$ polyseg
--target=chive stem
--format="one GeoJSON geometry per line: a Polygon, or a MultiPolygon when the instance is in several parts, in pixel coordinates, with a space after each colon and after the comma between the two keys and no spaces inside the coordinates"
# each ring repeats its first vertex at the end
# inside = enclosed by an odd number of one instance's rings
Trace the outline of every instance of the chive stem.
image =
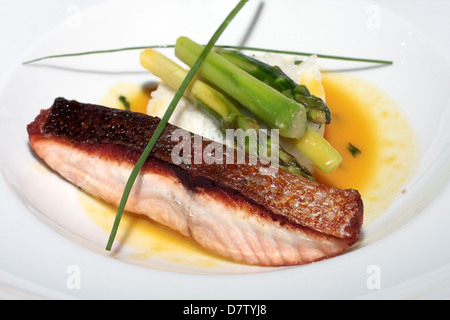
{"type": "Polygon", "coordinates": [[[349,150],[353,157],[357,157],[358,155],[362,153],[360,149],[354,146],[353,144],[349,143],[348,144],[348,145],[347,149],[349,150]]]}
{"type": "Polygon", "coordinates": [[[133,185],[141,169],[163,131],[175,109],[179,101],[193,78],[208,54],[212,49],[219,38],[237,14],[249,0],[241,0],[229,14],[213,35],[197,60],[186,76],[157,127],[149,142],[137,162],[130,175],[125,187],[114,222],[106,248],[106,250],[110,251],[114,241],[124,210],[133,185]]]}
{"type": "MultiPolygon", "coordinates": [[[[315,55],[321,58],[348,61],[373,63],[379,64],[392,65],[394,61],[365,58],[361,58],[341,56],[312,53],[292,51],[262,48],[241,46],[225,45],[218,45],[214,47],[228,49],[243,50],[259,52],[273,53],[303,56],[308,56],[315,55]]],[[[175,48],[174,44],[164,44],[162,45],[140,46],[101,50],[80,52],[76,53],[70,53],[46,56],[23,62],[22,64],[25,65],[30,64],[44,60],[58,58],[70,57],[87,55],[119,52],[126,51],[150,49],[156,49],[175,48]]]]}
{"type": "Polygon", "coordinates": [[[130,104],[126,98],[127,97],[120,95],[122,96],[118,96],[120,97],[118,98],[120,102],[121,102],[125,109],[126,110],[130,111],[131,110],[130,105],[130,104]]]}
{"type": "Polygon", "coordinates": [[[351,57],[331,55],[322,54],[306,52],[301,52],[284,50],[272,49],[268,49],[253,47],[229,46],[223,45],[222,48],[227,48],[232,49],[262,52],[284,54],[293,55],[308,56],[315,55],[320,58],[330,59],[359,62],[377,63],[380,64],[393,64],[393,61],[376,59],[351,57]]]}
{"type": "Polygon", "coordinates": [[[44,60],[50,59],[70,57],[89,55],[98,54],[110,53],[128,51],[138,50],[142,50],[150,48],[155,49],[174,48],[176,45],[162,45],[142,46],[128,47],[112,49],[98,50],[92,51],[88,51],[72,53],[58,54],[46,56],[27,61],[26,61],[21,64],[25,65],[30,64],[44,60]]]}

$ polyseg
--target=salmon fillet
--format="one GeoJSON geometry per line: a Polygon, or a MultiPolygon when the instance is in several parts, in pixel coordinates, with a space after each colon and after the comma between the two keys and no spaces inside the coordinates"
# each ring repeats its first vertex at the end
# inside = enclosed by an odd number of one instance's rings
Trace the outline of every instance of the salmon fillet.
{"type": "MultiPolygon", "coordinates": [[[[144,215],[193,239],[201,246],[216,253],[242,263],[265,266],[295,265],[309,263],[341,254],[358,240],[363,220],[363,204],[359,193],[353,189],[343,190],[311,181],[282,169],[272,174],[261,174],[264,164],[230,164],[225,161],[221,164],[187,163],[175,164],[170,155],[179,142],[172,139],[173,131],[182,129],[168,124],[138,176],[128,200],[126,211],[144,215]]],[[[51,108],[42,111],[27,128],[31,147],[50,167],[64,178],[84,191],[113,205],[118,206],[127,180],[134,166],[160,121],[158,117],[57,98],[51,108]]],[[[195,134],[184,132],[192,138],[190,142],[193,152],[203,152],[212,142],[202,138],[201,150],[194,146],[195,134]]]]}

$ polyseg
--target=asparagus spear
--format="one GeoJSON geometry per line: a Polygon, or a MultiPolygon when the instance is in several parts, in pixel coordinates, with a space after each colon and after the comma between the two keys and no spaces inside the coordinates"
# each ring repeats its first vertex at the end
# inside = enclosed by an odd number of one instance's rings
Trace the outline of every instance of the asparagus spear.
{"type": "MultiPolygon", "coordinates": [[[[224,95],[198,79],[194,79],[184,94],[185,98],[218,121],[222,130],[231,129],[241,129],[245,131],[252,129],[258,134],[260,126],[254,119],[245,115],[235,104],[224,95]]],[[[158,77],[173,89],[176,90],[184,79],[187,71],[173,61],[157,51],[150,49],[146,49],[141,54],[140,58],[142,66],[158,77]]],[[[280,167],[297,174],[301,175],[310,180],[315,180],[307,168],[299,164],[297,160],[278,146],[280,167]]],[[[267,140],[267,149],[271,150],[270,145],[272,141],[269,136],[267,140]]],[[[254,140],[255,145],[259,148],[259,143],[254,140]]],[[[252,141],[246,141],[248,144],[252,141]]],[[[248,146],[246,148],[248,152],[248,146]]]]}
{"type": "MultiPolygon", "coordinates": [[[[240,94],[245,95],[245,91],[249,90],[253,93],[256,100],[261,100],[264,98],[259,98],[258,94],[264,95],[266,90],[276,90],[267,85],[258,87],[259,91],[257,93],[251,85],[246,86],[237,81],[243,74],[248,73],[227,60],[216,53],[211,52],[208,56],[199,72],[203,76],[215,84],[223,90],[227,92],[226,88],[232,88],[230,95],[238,96],[240,94]],[[227,78],[220,75],[222,71],[229,77],[227,78]],[[213,55],[215,59],[212,62],[210,58],[213,55]],[[218,59],[217,56],[223,58],[223,60],[218,59]],[[228,63],[221,64],[224,60],[228,63]],[[208,68],[207,72],[203,71],[208,68]],[[233,77],[234,71],[236,73],[233,77]]],[[[306,122],[304,134],[300,138],[296,137],[288,139],[290,143],[307,157],[312,163],[316,167],[324,173],[330,173],[337,169],[342,161],[342,156],[320,135],[306,122]]],[[[196,56],[196,52],[201,49],[198,44],[184,37],[180,37],[177,41],[175,48],[177,56],[183,61],[189,65],[196,56]]],[[[283,114],[283,119],[270,119],[271,123],[284,121],[290,114],[283,114]]],[[[254,108],[266,108],[277,107],[270,104],[260,104],[254,108]]],[[[260,119],[265,123],[270,126],[270,123],[266,123],[264,119],[260,119]]],[[[283,96],[288,99],[288,97],[280,93],[283,96]]],[[[255,110],[255,115],[259,110],[255,110]]],[[[276,103],[272,101],[268,103],[276,103]]]]}
{"type": "MultiPolygon", "coordinates": [[[[234,50],[218,49],[217,52],[231,62],[282,93],[298,102],[303,104],[306,108],[309,121],[320,124],[327,124],[331,122],[331,114],[330,110],[323,100],[311,94],[305,85],[299,85],[285,74],[278,66],[271,66],[259,60],[249,57],[242,53],[234,50]]],[[[294,139],[290,142],[307,157],[314,164],[322,171],[326,173],[332,172],[339,166],[342,161],[341,155],[321,136],[308,124],[305,135],[300,139],[294,139]]]]}
{"type": "MultiPolygon", "coordinates": [[[[198,79],[194,78],[184,95],[190,102],[199,107],[213,117],[220,125],[223,128],[235,129],[240,128],[244,130],[253,129],[259,130],[259,124],[252,118],[245,115],[226,97],[214,89],[198,79]]],[[[142,52],[140,57],[141,65],[153,74],[161,79],[174,90],[178,88],[186,75],[187,71],[170,59],[157,51],[151,49],[147,49],[142,52]]]]}
{"type": "Polygon", "coordinates": [[[237,66],[275,89],[305,106],[308,118],[309,121],[320,124],[329,124],[331,120],[331,113],[328,107],[323,100],[311,94],[306,86],[298,84],[290,78],[277,66],[271,66],[261,61],[248,56],[239,51],[223,49],[219,49],[215,51],[237,66]]]}
{"type": "Polygon", "coordinates": [[[308,125],[305,135],[300,139],[290,139],[290,143],[298,150],[303,154],[318,168],[325,173],[330,173],[334,171],[338,168],[341,163],[343,159],[339,152],[333,148],[327,140],[321,135],[310,125],[308,125]]]}
{"type": "MultiPolygon", "coordinates": [[[[205,60],[205,62],[199,70],[199,74],[236,100],[251,112],[264,123],[271,128],[279,129],[280,136],[291,138],[299,138],[305,133],[307,120],[304,106],[289,98],[244,71],[216,53],[210,52],[205,60]]],[[[175,51],[176,56],[189,66],[191,66],[202,50],[202,46],[185,37],[179,37],[176,42],[175,51]]]]}

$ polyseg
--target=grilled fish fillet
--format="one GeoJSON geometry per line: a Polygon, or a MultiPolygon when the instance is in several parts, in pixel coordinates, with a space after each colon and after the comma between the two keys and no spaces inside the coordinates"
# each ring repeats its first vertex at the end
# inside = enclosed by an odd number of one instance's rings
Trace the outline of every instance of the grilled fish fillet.
{"type": "MultiPolygon", "coordinates": [[[[271,175],[261,174],[262,164],[195,164],[174,164],[171,157],[172,150],[179,142],[171,139],[174,130],[182,130],[168,124],[142,169],[129,197],[126,210],[135,213],[144,215],[195,240],[200,246],[238,262],[264,266],[295,265],[309,263],[341,254],[358,240],[363,220],[363,204],[359,193],[352,189],[344,190],[316,183],[281,169],[271,175]]],[[[82,190],[118,207],[128,177],[161,119],[151,116],[58,98],[51,108],[42,111],[27,128],[31,147],[53,170],[82,190]]],[[[202,151],[208,147],[208,141],[203,139],[202,151]]],[[[192,150],[195,151],[193,134],[187,133],[191,136],[192,150]]]]}

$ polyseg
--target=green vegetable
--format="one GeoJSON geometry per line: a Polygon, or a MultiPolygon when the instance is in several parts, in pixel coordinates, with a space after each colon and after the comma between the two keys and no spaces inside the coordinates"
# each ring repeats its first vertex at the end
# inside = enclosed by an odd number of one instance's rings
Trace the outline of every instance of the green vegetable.
{"type": "Polygon", "coordinates": [[[231,11],[213,35],[204,49],[193,64],[193,66],[184,79],[182,83],[156,129],[152,137],[138,160],[129,177],[124,190],[114,222],[108,241],[106,248],[106,250],[110,251],[114,241],[129,195],[139,173],[152,150],[168,122],[176,107],[179,101],[182,97],[189,84],[195,75],[208,54],[212,49],[219,38],[234,18],[247,2],[249,0],[240,0],[233,10],[231,11]]]}
{"type": "Polygon", "coordinates": [[[129,112],[130,108],[130,104],[127,100],[125,96],[121,96],[118,98],[119,100],[123,105],[126,111],[127,109],[129,112]]]}
{"type": "MultiPolygon", "coordinates": [[[[283,104],[286,99],[299,106],[301,105],[273,88],[252,76],[217,53],[211,52],[208,56],[199,72],[203,76],[222,90],[242,103],[242,105],[247,107],[245,103],[254,103],[250,109],[255,115],[263,114],[268,110],[277,110],[281,109],[279,113],[272,113],[271,117],[259,117],[261,121],[268,126],[273,128],[274,124],[287,123],[295,121],[295,113],[289,113],[293,110],[288,108],[283,104]],[[279,94],[275,96],[281,100],[265,99],[267,95],[273,94],[275,92],[279,94]],[[249,94],[254,101],[248,102],[247,100],[249,94]],[[250,79],[243,82],[242,79],[250,79]],[[243,97],[240,101],[237,97],[243,97]]],[[[342,156],[320,135],[306,122],[306,110],[302,107],[305,112],[303,121],[304,129],[303,134],[299,137],[288,137],[288,140],[318,168],[323,172],[328,173],[332,172],[339,166],[342,161],[342,156]]],[[[176,55],[183,61],[189,65],[192,59],[195,59],[197,51],[201,50],[201,46],[190,40],[184,37],[178,39],[175,49],[176,55]]],[[[280,136],[284,136],[283,135],[280,128],[280,136]]]]}
{"type": "MultiPolygon", "coordinates": [[[[259,124],[252,118],[245,115],[237,105],[227,97],[213,88],[198,79],[194,79],[189,86],[184,95],[190,102],[198,107],[218,122],[224,132],[227,129],[241,129],[245,131],[252,129],[258,134],[260,128],[259,124]]],[[[183,68],[173,61],[157,51],[148,48],[141,53],[140,58],[142,66],[158,77],[173,89],[175,90],[179,87],[187,73],[183,68]]],[[[297,174],[299,174],[311,180],[315,180],[307,168],[299,164],[297,160],[278,146],[280,167],[297,174]]],[[[252,143],[259,148],[258,137],[257,135],[253,141],[247,141],[246,151],[249,151],[248,144],[252,143]]],[[[267,138],[267,150],[271,150],[272,138],[267,138]]],[[[253,138],[250,134],[248,138],[253,138]]],[[[259,149],[257,150],[259,155],[259,149]]]]}
{"type": "MultiPolygon", "coordinates": [[[[227,94],[236,100],[244,107],[254,114],[257,118],[271,128],[278,129],[280,136],[291,138],[300,138],[305,133],[307,124],[306,111],[304,106],[289,98],[244,71],[215,52],[210,52],[205,60],[204,65],[199,69],[199,74],[227,94]]],[[[175,53],[178,58],[191,67],[194,62],[202,51],[204,47],[185,37],[181,37],[176,40],[175,53]]]]}
{"type": "Polygon", "coordinates": [[[248,56],[238,51],[232,50],[219,49],[215,51],[240,68],[292,99],[303,105],[306,109],[308,120],[320,124],[329,124],[331,120],[331,113],[328,107],[322,99],[310,94],[310,93],[306,86],[297,84],[295,81],[290,78],[277,66],[271,66],[261,61],[248,56]]]}
{"type": "MultiPolygon", "coordinates": [[[[218,47],[239,50],[243,50],[259,52],[286,54],[300,56],[310,56],[315,54],[320,58],[359,62],[374,63],[388,65],[392,65],[394,61],[373,59],[338,56],[304,52],[293,51],[251,47],[226,45],[215,46],[218,47]]],[[[158,45],[153,45],[129,47],[109,49],[90,51],[68,53],[45,56],[26,61],[21,64],[25,65],[49,59],[72,57],[90,55],[112,53],[127,51],[142,50],[150,48],[157,49],[175,48],[175,44],[160,44],[158,45]]],[[[302,61],[296,61],[296,64],[300,64],[302,61]]]]}
{"type": "Polygon", "coordinates": [[[347,148],[351,153],[353,157],[357,157],[358,155],[362,153],[361,150],[356,147],[350,143],[349,143],[347,148]]]}
{"type": "MultiPolygon", "coordinates": [[[[235,129],[239,128],[247,130],[252,128],[258,130],[260,125],[252,118],[245,115],[237,108],[235,104],[222,94],[205,83],[195,78],[186,91],[184,95],[190,102],[204,110],[216,120],[222,128],[229,129],[235,129]],[[206,107],[210,110],[205,110],[206,107]]],[[[175,90],[179,87],[187,73],[181,66],[159,52],[151,49],[145,49],[140,56],[141,65],[163,81],[173,89],[175,90]]]]}
{"type": "Polygon", "coordinates": [[[300,139],[291,139],[290,142],[303,154],[320,170],[325,173],[330,173],[334,171],[338,168],[341,163],[343,159],[339,152],[333,148],[327,140],[323,137],[310,125],[308,125],[305,135],[300,139]]]}

